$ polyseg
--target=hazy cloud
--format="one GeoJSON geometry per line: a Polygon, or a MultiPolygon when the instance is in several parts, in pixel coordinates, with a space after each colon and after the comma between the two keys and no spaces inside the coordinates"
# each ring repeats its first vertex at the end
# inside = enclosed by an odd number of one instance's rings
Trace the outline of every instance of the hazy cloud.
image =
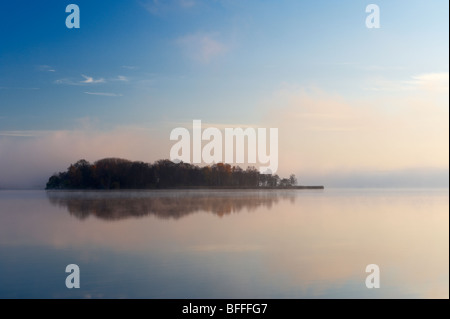
{"type": "Polygon", "coordinates": [[[192,0],[179,0],[179,2],[180,6],[186,8],[190,8],[196,5],[196,2],[192,0]]]}
{"type": "Polygon", "coordinates": [[[111,93],[103,92],[83,92],[86,94],[93,95],[104,96],[115,97],[124,96],[121,94],[111,93]]]}
{"type": "Polygon", "coordinates": [[[394,171],[421,168],[448,170],[449,156],[449,129],[448,108],[441,98],[443,94],[436,93],[432,96],[427,92],[420,91],[396,97],[390,96],[359,100],[346,100],[341,96],[316,89],[310,90],[299,88],[287,87],[276,92],[270,100],[266,101],[267,114],[263,127],[279,127],[279,174],[283,175],[294,172],[301,176],[305,174],[318,176],[338,172],[348,174],[356,172],[394,171]]]}
{"type": "Polygon", "coordinates": [[[121,66],[121,67],[128,70],[135,70],[139,67],[134,66],[130,66],[125,65],[121,66]]]}
{"type": "Polygon", "coordinates": [[[182,49],[187,56],[192,59],[198,62],[203,63],[209,63],[212,59],[217,57],[223,54],[229,50],[226,45],[217,39],[219,35],[212,33],[197,33],[195,34],[189,34],[184,36],[177,39],[176,42],[182,49]]]}
{"type": "Polygon", "coordinates": [[[162,9],[162,5],[163,5],[160,1],[156,0],[150,0],[152,1],[141,2],[141,4],[150,14],[155,15],[159,14],[160,13],[162,9]]]}

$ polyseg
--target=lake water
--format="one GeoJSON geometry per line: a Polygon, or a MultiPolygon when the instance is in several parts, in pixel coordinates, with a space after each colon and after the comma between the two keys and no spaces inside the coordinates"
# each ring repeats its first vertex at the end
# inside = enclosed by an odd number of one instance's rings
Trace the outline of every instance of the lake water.
{"type": "Polygon", "coordinates": [[[422,298],[449,298],[449,190],[410,190],[326,189],[321,191],[301,190],[259,191],[250,190],[186,191],[49,192],[41,191],[0,191],[0,298],[422,298]],[[77,264],[80,269],[80,289],[68,289],[65,285],[67,264],[77,264]],[[368,289],[364,281],[368,275],[365,271],[368,264],[378,264],[380,271],[380,288],[368,289]]]}

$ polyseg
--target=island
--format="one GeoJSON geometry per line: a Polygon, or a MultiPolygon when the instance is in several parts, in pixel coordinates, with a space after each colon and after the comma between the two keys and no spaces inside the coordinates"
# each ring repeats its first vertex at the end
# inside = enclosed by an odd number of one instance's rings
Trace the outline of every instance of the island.
{"type": "Polygon", "coordinates": [[[46,185],[46,190],[63,189],[85,189],[100,190],[123,189],[212,189],[216,188],[223,189],[323,189],[323,186],[298,186],[296,176],[292,173],[289,178],[281,178],[277,175],[260,173],[255,167],[251,166],[244,170],[238,166],[233,166],[223,163],[200,167],[192,164],[181,162],[176,163],[166,159],[157,161],[153,164],[117,158],[107,158],[96,161],[92,164],[84,159],[78,161],[68,167],[67,171],[53,174],[49,179],[46,185]]]}

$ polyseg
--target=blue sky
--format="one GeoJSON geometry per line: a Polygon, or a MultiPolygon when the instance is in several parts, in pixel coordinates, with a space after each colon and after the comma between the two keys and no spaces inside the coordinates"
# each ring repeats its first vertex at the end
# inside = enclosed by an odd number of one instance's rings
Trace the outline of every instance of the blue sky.
{"type": "MultiPolygon", "coordinates": [[[[269,125],[274,109],[286,107],[291,102],[277,98],[312,90],[318,99],[335,98],[364,107],[375,101],[381,101],[368,112],[392,112],[392,105],[402,105],[417,92],[416,87],[448,85],[449,24],[448,1],[374,1],[380,7],[381,29],[369,29],[365,27],[366,7],[371,1],[210,1],[188,0],[80,1],[18,1],[3,3],[0,13],[0,134],[5,139],[12,135],[6,132],[81,130],[84,124],[106,132],[122,127],[162,129],[163,135],[177,123],[188,123],[197,118],[207,123],[269,125]],[[80,29],[67,29],[65,6],[75,2],[80,8],[80,29]]],[[[448,91],[439,89],[431,98],[448,115],[448,91]]],[[[406,168],[419,167],[448,168],[448,156],[447,165],[419,162],[406,168]]],[[[448,122],[439,124],[448,130],[448,122]]],[[[81,158],[90,154],[73,154],[81,158]]]]}

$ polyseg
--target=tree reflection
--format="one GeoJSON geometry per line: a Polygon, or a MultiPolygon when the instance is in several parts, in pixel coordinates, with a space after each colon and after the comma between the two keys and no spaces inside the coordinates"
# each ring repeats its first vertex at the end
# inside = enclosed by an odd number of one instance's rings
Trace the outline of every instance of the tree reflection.
{"type": "Polygon", "coordinates": [[[295,201],[295,191],[272,191],[161,191],[53,191],[48,191],[47,196],[51,204],[66,208],[70,214],[82,220],[92,215],[103,220],[119,220],[134,217],[142,217],[151,215],[161,219],[179,219],[193,213],[202,211],[212,213],[220,217],[233,213],[237,213],[243,210],[253,211],[260,207],[264,207],[270,209],[281,200],[295,201]]]}

